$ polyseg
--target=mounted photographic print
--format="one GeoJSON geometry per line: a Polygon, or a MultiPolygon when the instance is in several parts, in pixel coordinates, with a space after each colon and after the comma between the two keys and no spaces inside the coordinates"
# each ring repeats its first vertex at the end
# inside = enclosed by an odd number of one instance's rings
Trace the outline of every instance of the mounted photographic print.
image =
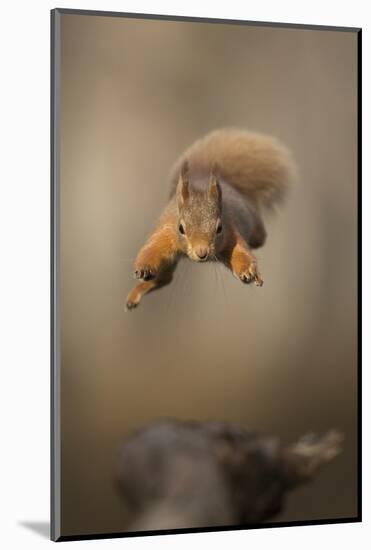
{"type": "Polygon", "coordinates": [[[358,346],[360,155],[360,29],[56,9],[52,11],[52,442],[51,447],[52,540],[64,540],[360,521],[360,422],[358,346]]]}

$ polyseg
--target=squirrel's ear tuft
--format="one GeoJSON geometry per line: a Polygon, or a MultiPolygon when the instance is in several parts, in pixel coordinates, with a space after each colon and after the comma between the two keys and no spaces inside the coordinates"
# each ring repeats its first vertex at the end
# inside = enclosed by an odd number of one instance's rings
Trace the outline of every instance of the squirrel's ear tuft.
{"type": "Polygon", "coordinates": [[[221,203],[221,197],[222,193],[221,188],[216,175],[217,169],[217,167],[215,163],[214,165],[211,174],[208,192],[209,199],[210,199],[219,203],[219,206],[221,203]]]}
{"type": "Polygon", "coordinates": [[[189,165],[187,160],[185,160],[182,165],[178,183],[177,187],[177,191],[178,205],[182,205],[188,200],[189,196],[189,165]]]}

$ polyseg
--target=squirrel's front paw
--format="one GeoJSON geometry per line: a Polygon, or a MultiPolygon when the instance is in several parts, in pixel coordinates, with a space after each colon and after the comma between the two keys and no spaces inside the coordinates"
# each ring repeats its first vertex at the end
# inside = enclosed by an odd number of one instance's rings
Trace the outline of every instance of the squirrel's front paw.
{"type": "Polygon", "coordinates": [[[146,265],[144,266],[137,266],[136,270],[135,271],[135,277],[142,280],[147,281],[155,279],[157,275],[157,270],[150,266],[146,265]]]}
{"type": "Polygon", "coordinates": [[[255,262],[251,262],[250,265],[238,273],[237,275],[242,282],[246,284],[248,284],[252,282],[255,282],[256,286],[262,286],[263,284],[263,280],[257,268],[257,266],[255,262]]]}

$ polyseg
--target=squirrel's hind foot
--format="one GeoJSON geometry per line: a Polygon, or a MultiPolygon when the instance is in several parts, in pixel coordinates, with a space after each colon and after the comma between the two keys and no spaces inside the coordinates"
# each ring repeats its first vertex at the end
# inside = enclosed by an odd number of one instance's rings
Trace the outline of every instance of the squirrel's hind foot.
{"type": "Polygon", "coordinates": [[[137,308],[144,294],[145,294],[149,291],[156,286],[156,282],[152,280],[153,281],[144,281],[139,283],[132,289],[127,297],[126,302],[126,311],[130,311],[137,308]]]}
{"type": "Polygon", "coordinates": [[[127,300],[126,303],[125,311],[131,311],[131,310],[136,308],[139,304],[139,302],[136,303],[129,300],[127,300]]]}

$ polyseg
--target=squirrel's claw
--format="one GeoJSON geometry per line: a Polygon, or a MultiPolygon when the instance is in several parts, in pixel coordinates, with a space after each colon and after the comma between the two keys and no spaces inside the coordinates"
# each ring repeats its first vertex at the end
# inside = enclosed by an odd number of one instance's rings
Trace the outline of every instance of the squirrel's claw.
{"type": "Polygon", "coordinates": [[[238,275],[239,279],[245,284],[250,284],[253,282],[254,278],[253,276],[248,273],[243,273],[238,275]]]}
{"type": "Polygon", "coordinates": [[[145,281],[147,281],[155,279],[157,274],[155,270],[154,269],[149,267],[147,267],[136,270],[134,275],[137,279],[141,279],[145,281]]]}
{"type": "Polygon", "coordinates": [[[249,284],[253,282],[255,282],[256,286],[257,286],[261,287],[263,284],[263,280],[255,264],[250,264],[249,268],[238,274],[239,279],[245,284],[249,284]]]}
{"type": "Polygon", "coordinates": [[[255,282],[256,286],[260,287],[263,286],[264,282],[260,275],[261,274],[256,274],[255,278],[255,282]]]}

